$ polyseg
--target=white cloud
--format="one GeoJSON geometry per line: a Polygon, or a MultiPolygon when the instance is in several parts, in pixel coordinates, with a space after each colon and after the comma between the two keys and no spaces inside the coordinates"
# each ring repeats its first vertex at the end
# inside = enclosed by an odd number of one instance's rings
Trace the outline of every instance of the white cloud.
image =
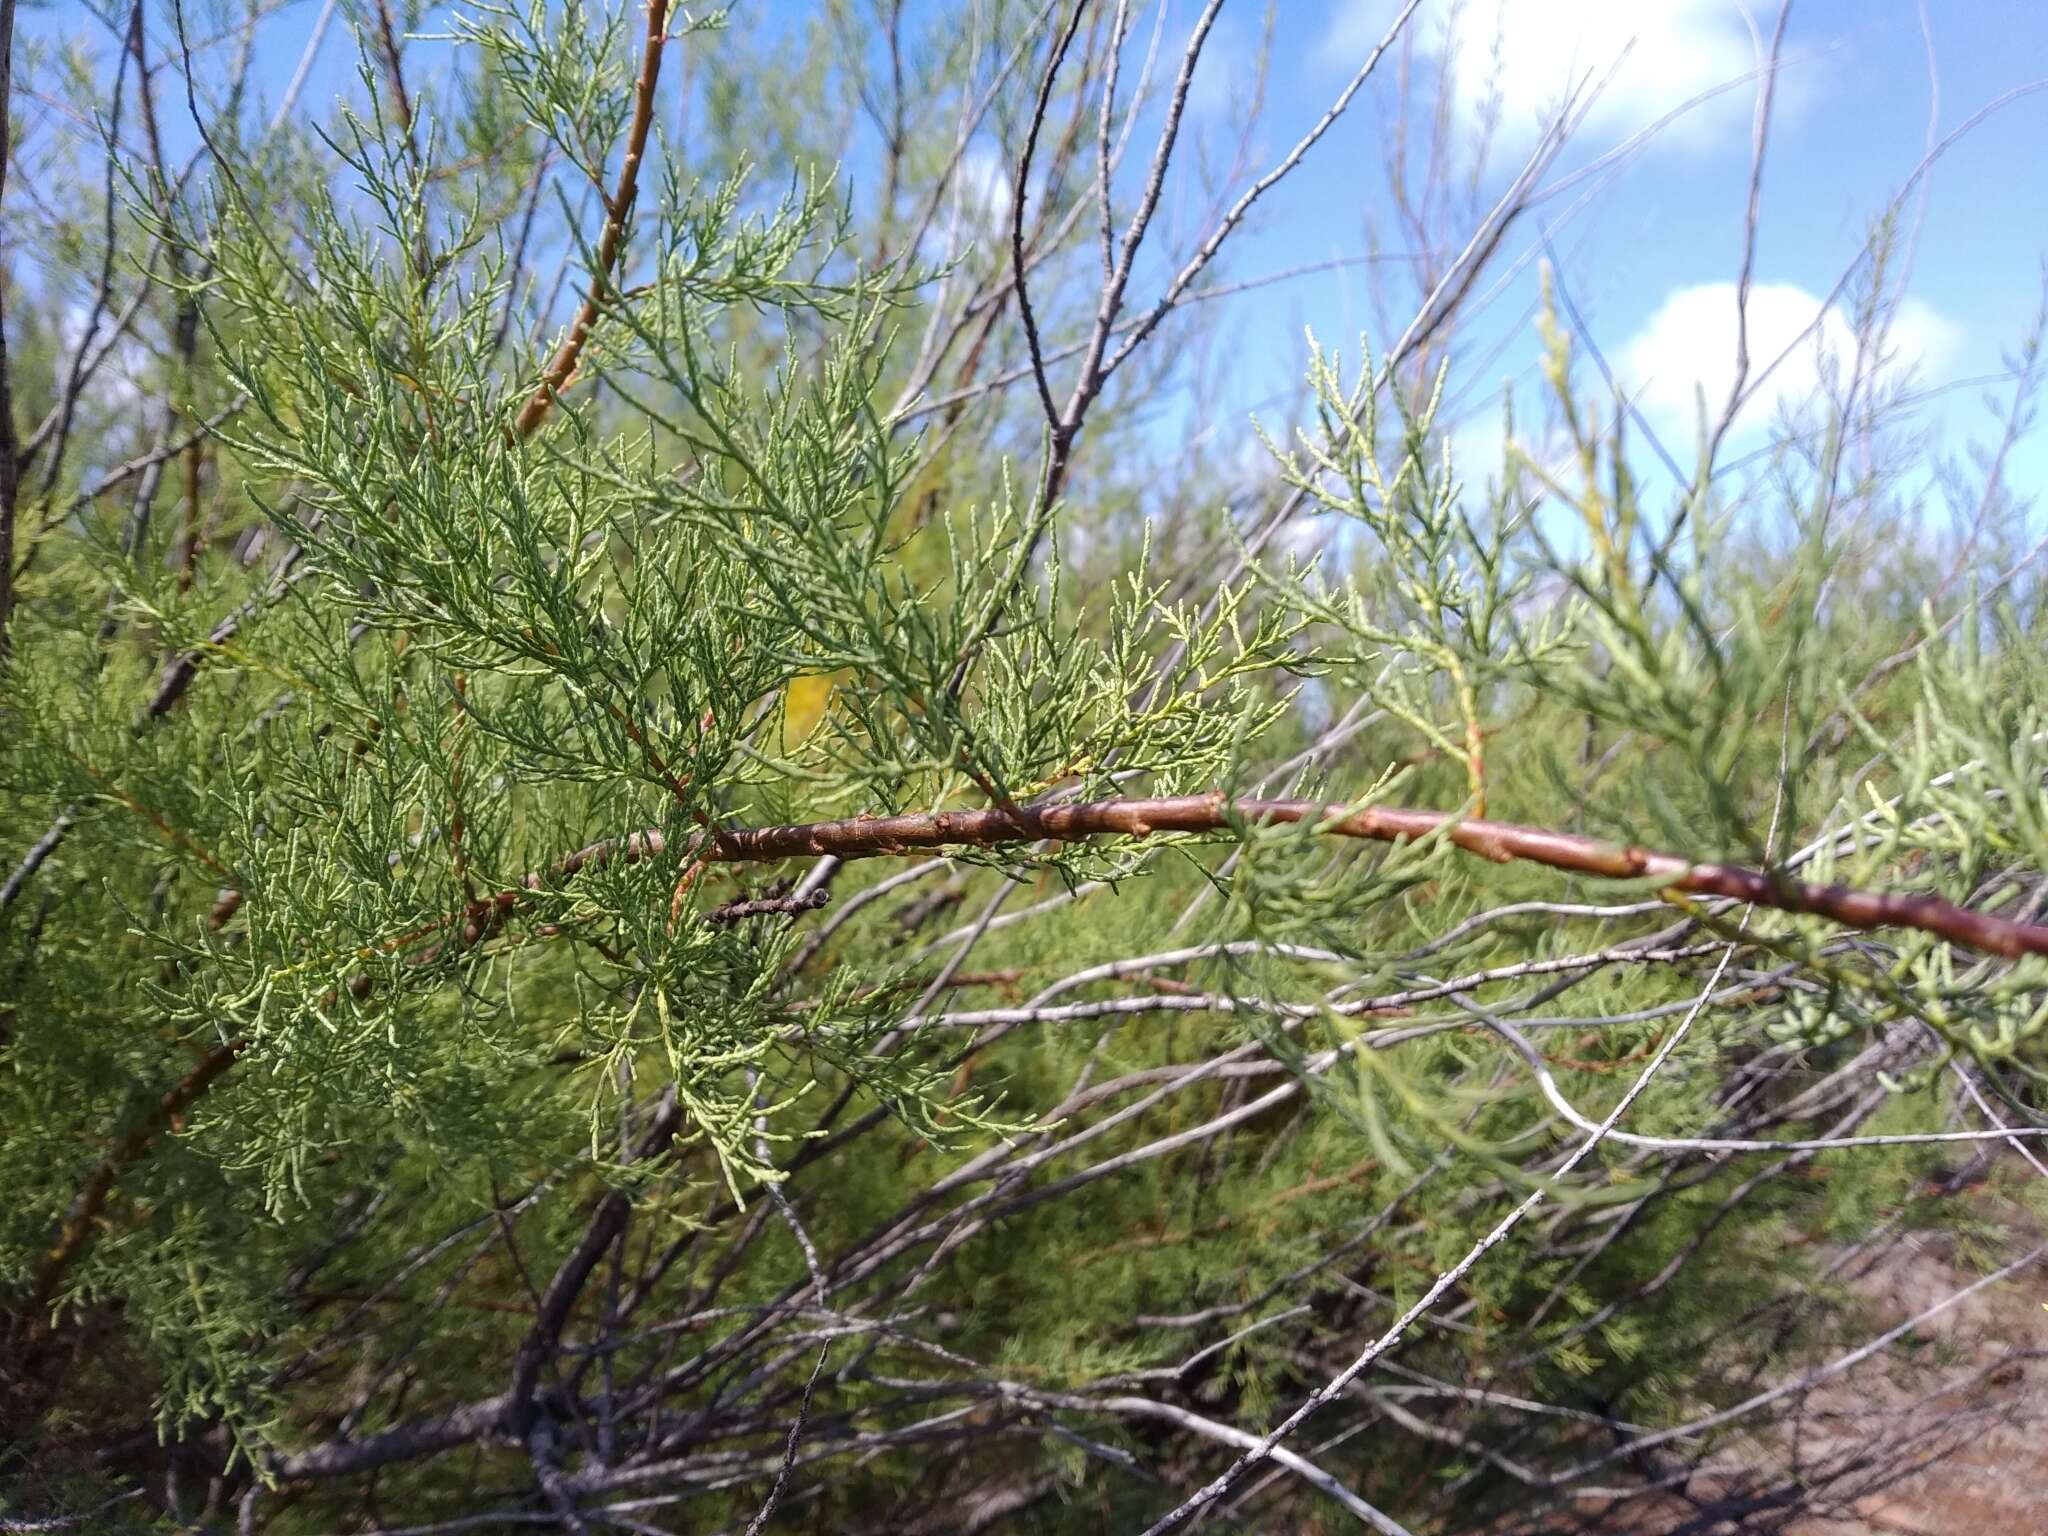
{"type": "MultiPolygon", "coordinates": [[[[1510,153],[1529,147],[1569,93],[1588,78],[1606,83],[1584,122],[1583,135],[1606,143],[1620,140],[1704,91],[1750,76],[1759,64],[1758,42],[1736,0],[1463,0],[1436,26],[1416,18],[1418,44],[1434,58],[1451,63],[1455,106],[1467,128],[1492,106],[1500,113],[1496,142],[1510,153]]],[[[1390,0],[1343,0],[1322,45],[1333,65],[1356,69],[1396,14],[1390,0]]],[[[1739,85],[1680,117],[1663,133],[1697,147],[1726,142],[1745,128],[1754,104],[1753,86],[1739,85]]],[[[1780,76],[1781,106],[1789,82],[1780,76]]]]}
{"type": "MultiPolygon", "coordinates": [[[[1478,402],[1448,430],[1455,477],[1464,485],[1468,501],[1476,503],[1486,487],[1500,483],[1506,471],[1507,421],[1500,397],[1496,394],[1478,402]]],[[[1526,424],[1517,430],[1517,441],[1525,451],[1536,452],[1527,439],[1526,424]]]]}
{"type": "Polygon", "coordinates": [[[997,151],[985,145],[974,144],[964,152],[956,172],[963,224],[973,238],[984,239],[1009,227],[1013,194],[1010,169],[997,151]]]}
{"type": "Polygon", "coordinates": [[[919,248],[919,258],[940,266],[958,259],[970,245],[978,248],[985,256],[1002,251],[1008,235],[1013,196],[1009,169],[1001,155],[986,143],[972,143],[963,151],[947,193],[947,207],[924,235],[919,248]]]}
{"type": "MultiPolygon", "coordinates": [[[[1658,430],[1689,444],[1698,419],[1697,393],[1703,391],[1710,420],[1721,411],[1734,384],[1736,361],[1736,284],[1723,281],[1676,289],[1614,356],[1618,380],[1658,430]]],[[[1737,429],[1760,427],[1780,408],[1798,408],[1832,380],[1845,381],[1857,357],[1852,320],[1837,307],[1822,311],[1822,299],[1791,283],[1753,285],[1747,305],[1751,387],[1775,361],[1776,366],[1745,407],[1737,429]]],[[[1921,301],[1908,298],[1898,307],[1886,339],[1882,366],[1888,371],[1938,371],[1957,352],[1959,329],[1921,301]]]]}

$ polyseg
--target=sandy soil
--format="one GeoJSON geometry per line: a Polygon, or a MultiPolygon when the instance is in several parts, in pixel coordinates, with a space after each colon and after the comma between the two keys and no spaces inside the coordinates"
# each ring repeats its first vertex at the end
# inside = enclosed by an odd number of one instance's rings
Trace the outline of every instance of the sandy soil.
{"type": "MultiPolygon", "coordinates": [[[[1704,1513],[1717,1494],[1734,1489],[1736,1477],[1717,1490],[1709,1478],[1694,1478],[1687,1500],[1659,1498],[1609,1513],[1598,1529],[1615,1536],[2048,1536],[2048,1290],[2048,1260],[1960,1302],[1878,1357],[1816,1386],[1769,1436],[1730,1450],[1722,1462],[1754,1469],[1767,1491],[1753,1508],[1704,1513]],[[1795,1515],[1781,1506],[1794,1491],[1805,1491],[1808,1509],[1795,1515]]],[[[1903,1321],[1969,1285],[1983,1273],[1960,1263],[1946,1239],[1918,1238],[1900,1243],[1853,1282],[1872,1302],[1882,1327],[1903,1321]]],[[[2014,1256],[2035,1240],[2016,1232],[2014,1256]]]]}
{"type": "MultiPolygon", "coordinates": [[[[1805,1519],[1786,1527],[1787,1536],[2028,1536],[2048,1532],[2048,1309],[2048,1265],[2039,1265],[1967,1299],[1924,1326],[1894,1360],[1875,1361],[1814,1393],[1806,1417],[1813,1427],[1802,1451],[1811,1459],[1865,1460],[1868,1470],[1850,1479],[1838,1518],[1805,1519]]],[[[1893,1320],[1903,1320],[1971,1282],[1975,1275],[1958,1267],[1944,1243],[1901,1245],[1858,1284],[1893,1320]]]]}

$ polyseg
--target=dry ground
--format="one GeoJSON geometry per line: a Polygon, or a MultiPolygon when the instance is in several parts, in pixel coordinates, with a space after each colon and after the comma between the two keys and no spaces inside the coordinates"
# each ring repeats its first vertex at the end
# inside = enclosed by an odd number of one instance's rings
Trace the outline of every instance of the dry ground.
{"type": "MultiPolygon", "coordinates": [[[[1754,1468],[1760,1479],[1692,1480],[1685,1499],[1661,1498],[1613,1511],[1595,1527],[1604,1536],[1981,1536],[2048,1536],[2048,1287],[2048,1259],[1953,1306],[1881,1355],[1814,1387],[1789,1419],[1759,1441],[1731,1450],[1721,1464],[1754,1468]],[[1763,1485],[1755,1500],[1726,1501],[1739,1481],[1763,1485]],[[1803,1490],[1808,1507],[1796,1515],[1785,1507],[1803,1490]]],[[[1888,1327],[1931,1307],[1979,1278],[1984,1271],[1961,1262],[1950,1239],[1918,1236],[1896,1244],[1873,1266],[1852,1274],[1855,1289],[1872,1301],[1880,1326],[1888,1327]]],[[[2013,1220],[2012,1255],[2039,1241],[2032,1222],[2007,1206],[1997,1213],[2013,1220]]]]}

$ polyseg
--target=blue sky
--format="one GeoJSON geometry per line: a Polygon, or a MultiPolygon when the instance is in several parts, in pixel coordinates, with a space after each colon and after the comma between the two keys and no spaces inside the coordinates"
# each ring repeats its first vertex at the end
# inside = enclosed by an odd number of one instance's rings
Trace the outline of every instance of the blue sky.
{"type": "MultiPolygon", "coordinates": [[[[1751,327],[1761,339],[1801,329],[1864,244],[1873,219],[1911,175],[1926,149],[2004,94],[2048,78],[2048,5],[2031,0],[1818,0],[1793,7],[1763,188],[1751,327]]],[[[1540,210],[1588,328],[1682,462],[1688,461],[1696,380],[1717,406],[1732,367],[1734,300],[1749,176],[1754,85],[1745,81],[1658,135],[1583,207],[1566,196],[1540,210]]],[[[1908,293],[1893,336],[1902,358],[1930,388],[1998,372],[2039,306],[2048,236],[2048,89],[2005,105],[1943,155],[1927,181],[1925,218],[1909,198],[1904,224],[1918,227],[1908,293]]],[[[1575,72],[1621,61],[1603,99],[1549,179],[1567,177],[1682,101],[1752,72],[1778,13],[1770,0],[1745,7],[1723,0],[1471,0],[1457,20],[1468,55],[1486,51],[1497,28],[1506,42],[1503,129],[1524,128],[1511,149],[1529,144],[1528,126],[1575,72]]],[[[1356,251],[1379,188],[1376,114],[1367,105],[1336,127],[1236,256],[1240,274],[1356,251]]],[[[1320,112],[1396,10],[1389,0],[1342,0],[1335,4],[1284,3],[1277,9],[1266,141],[1277,150],[1320,112]]],[[[1324,338],[1349,341],[1363,321],[1358,276],[1306,277],[1257,299],[1246,332],[1273,337],[1309,324],[1324,338]]],[[[1536,283],[1533,265],[1476,322],[1476,334],[1505,347],[1481,377],[1461,380],[1486,416],[1504,378],[1529,385],[1537,347],[1526,314],[1536,283]]],[[[1251,73],[1259,13],[1227,11],[1209,101],[1251,73]]],[[[1940,417],[1952,441],[1992,431],[1977,388],[1944,394],[1940,417]]],[[[2014,456],[2015,481],[2033,486],[2048,469],[2048,444],[2037,427],[2014,456]]],[[[1280,387],[1294,361],[1278,349],[1249,349],[1258,394],[1280,387]]],[[[1420,38],[1439,47],[1447,9],[1424,2],[1420,38]]],[[[1802,354],[1783,368],[1788,387],[1812,383],[1815,365],[1802,354]]],[[[1541,236],[1532,226],[1509,243],[1509,260],[1541,236]]],[[[1769,413],[1761,409],[1741,424],[1759,442],[1769,413]]],[[[1484,450],[1490,422],[1475,419],[1470,436],[1484,450]]]]}
{"type": "MultiPolygon", "coordinates": [[[[1471,62],[1502,38],[1503,139],[1492,180],[1503,186],[1539,112],[1575,74],[1620,63],[1580,135],[1548,177],[1569,178],[1686,98],[1734,84],[1645,144],[1589,196],[1558,195],[1513,234],[1495,271],[1522,269],[1473,319],[1461,371],[1462,439],[1481,458],[1498,453],[1497,405],[1504,379],[1533,403],[1535,246],[1547,229],[1587,327],[1681,462],[1689,459],[1695,387],[1718,404],[1733,357],[1733,281],[1739,266],[1757,52],[1777,16],[1766,0],[1498,0],[1424,0],[1413,24],[1427,63],[1454,34],[1471,62]]],[[[1925,149],[2004,94],[2048,78],[2048,0],[1801,0],[1793,9],[1764,189],[1751,318],[1759,358],[1809,322],[1925,149]]],[[[1901,361],[1928,388],[1995,375],[2041,301],[2042,258],[2048,251],[2048,89],[2007,104],[1950,150],[1903,212],[1913,240],[1909,292],[1893,333],[1901,361]]],[[[1384,110],[1392,69],[1383,74],[1231,244],[1225,278],[1240,279],[1364,253],[1368,217],[1384,214],[1384,110]]],[[[1216,431],[1237,431],[1252,410],[1272,406],[1302,372],[1304,326],[1350,353],[1373,322],[1360,266],[1298,277],[1233,299],[1234,365],[1223,382],[1216,431]]],[[[1277,0],[1266,115],[1252,140],[1246,174],[1258,175],[1325,109],[1394,14],[1395,0],[1277,0]]],[[[1267,12],[1260,0],[1228,0],[1196,81],[1194,129],[1220,145],[1232,140],[1231,99],[1249,90],[1267,12]]],[[[283,89],[320,13],[319,0],[300,0],[263,29],[256,95],[273,100],[283,89]]],[[[346,4],[321,46],[303,103],[315,111],[356,86],[346,4]]],[[[1993,432],[1979,387],[1939,395],[1938,420],[1953,445],[1993,432]]],[[[738,0],[734,25],[777,30],[811,12],[804,0],[738,0]]],[[[1162,229],[1186,236],[1208,203],[1177,179],[1161,212],[1162,229]]],[[[2014,456],[2012,480],[2027,488],[2048,474],[2048,429],[2036,428],[2014,456]]],[[[81,12],[61,1],[21,16],[23,33],[49,38],[79,29],[81,12]]],[[[408,68],[428,78],[448,60],[449,43],[422,38],[408,44],[408,68]]],[[[1186,34],[1197,0],[1153,0],[1166,6],[1167,48],[1186,34]]],[[[1785,390],[1795,397],[1814,382],[1811,347],[1783,368],[1785,390]]],[[[1127,70],[1135,72],[1154,12],[1142,3],[1127,70]]],[[[1739,431],[1761,442],[1769,398],[1739,431]]],[[[858,185],[862,149],[851,147],[849,169],[858,185]]],[[[439,5],[419,30],[440,32],[439,5]]]]}

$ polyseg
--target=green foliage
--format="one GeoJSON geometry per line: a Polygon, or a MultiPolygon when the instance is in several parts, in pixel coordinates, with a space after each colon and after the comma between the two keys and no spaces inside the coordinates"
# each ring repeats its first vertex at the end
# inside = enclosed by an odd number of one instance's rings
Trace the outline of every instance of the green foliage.
{"type": "MultiPolygon", "coordinates": [[[[120,246],[169,251],[142,317],[155,438],[85,397],[75,431],[94,445],[23,500],[26,578],[0,683],[0,814],[26,874],[0,916],[0,1273],[22,1337],[91,1318],[105,1354],[34,1406],[47,1445],[138,1423],[260,1489],[305,1445],[354,1444],[500,1392],[599,1211],[626,1211],[542,1395],[658,1404],[642,1459],[668,1455],[661,1418],[749,1408],[718,1435],[767,1459],[685,1478],[707,1529],[757,1508],[816,1346],[839,1352],[818,1412],[857,1454],[810,1508],[820,1527],[919,1482],[927,1412],[1034,1424],[1030,1452],[964,1441],[999,1470],[1046,1468],[1071,1521],[1132,1517],[1152,1492],[1098,1479],[1160,1426],[1115,1419],[1096,1441],[1032,1394],[1148,1392],[1254,1429],[1283,1414],[1533,1188],[1551,1197],[1365,1393],[1389,1415],[1462,1404],[1437,1435],[1330,1451],[1349,1484],[1448,1525],[1496,1518],[1523,1486],[1484,1446],[1550,1469],[1580,1460],[1587,1415],[1662,1425],[1728,1402],[1857,1325],[1853,1298],[1813,1280],[1820,1245],[1958,1217],[1924,1199],[1925,1148],[1773,1154],[1776,1139],[1941,1127],[1957,1081],[2038,1123],[2048,972],[1940,942],[1470,859],[1443,832],[1388,845],[1334,841],[1313,823],[959,849],[928,869],[811,866],[832,906],[734,920],[730,903],[785,894],[712,854],[727,831],[832,818],[1223,791],[1493,816],[2035,917],[2048,858],[2048,669],[2036,587],[1924,610],[1870,556],[1905,513],[1879,498],[1848,519],[1834,453],[1817,470],[1786,448],[1745,509],[1681,486],[1647,506],[1620,410],[1578,389],[1566,335],[1543,318],[1564,469],[1521,440],[1482,493],[1439,424],[1446,380],[1308,348],[1302,421],[1270,438],[1275,482],[1340,528],[1319,561],[1261,552],[1226,519],[1155,523],[1143,509],[1215,505],[1206,477],[1110,454],[1057,505],[1028,497],[1035,403],[971,374],[957,415],[927,409],[951,286],[999,271],[987,250],[926,250],[922,187],[961,158],[951,127],[903,146],[876,190],[797,108],[859,98],[805,32],[783,74],[705,16],[676,28],[720,133],[652,152],[629,210],[610,203],[633,108],[636,12],[536,4],[466,12],[457,87],[396,123],[366,29],[361,93],[311,134],[226,154],[202,193],[138,175],[100,235],[81,200],[33,241],[51,289],[7,340],[25,413],[60,395],[59,290],[120,246]],[[1697,1019],[1627,1123],[1641,1137],[1748,1136],[1773,1175],[1614,1140],[1571,1181],[1555,1169],[1579,1140],[1490,1020],[1529,1030],[1579,1115],[1601,1118],[1678,1025],[1697,1019]],[[526,224],[539,217],[567,297],[536,294],[526,224]],[[95,488],[110,466],[155,454],[133,499],[95,488]],[[189,462],[182,529],[151,500],[189,462]],[[1221,523],[1240,559],[1230,574],[1193,539],[1221,523]],[[175,1106],[176,1085],[226,1051],[233,1064],[175,1106]],[[671,1091],[680,1130],[636,1146],[671,1091]],[[616,265],[600,231],[613,211],[632,226],[616,265]],[[1502,1404],[1563,1405],[1535,1429],[1502,1404]]],[[[428,1460],[389,1472],[390,1524],[459,1517],[485,1482],[532,1482],[518,1429],[475,1437],[475,1468],[428,1460]]],[[[993,40],[935,35],[907,67],[971,100],[989,49],[1031,35],[1003,6],[993,40]]],[[[279,1531],[362,1519],[346,1486],[305,1480],[279,1531]]],[[[1090,445],[1138,440],[1140,379],[1089,422],[1090,445]]],[[[1048,269],[1045,314],[1087,314],[1085,287],[1048,269]]],[[[577,1476],[616,1470],[591,1430],[577,1476]]],[[[1056,185],[1049,218],[1087,209],[1056,185]]]]}

